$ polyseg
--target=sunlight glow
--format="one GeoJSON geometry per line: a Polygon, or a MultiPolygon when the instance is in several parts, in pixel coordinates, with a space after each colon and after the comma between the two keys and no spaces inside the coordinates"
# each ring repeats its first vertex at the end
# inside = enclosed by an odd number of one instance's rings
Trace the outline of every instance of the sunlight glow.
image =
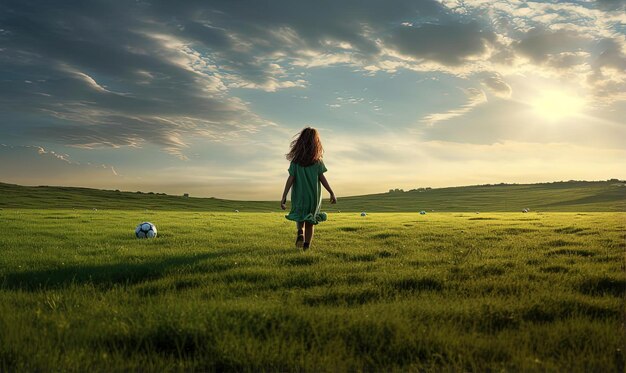
{"type": "Polygon", "coordinates": [[[554,90],[541,92],[535,100],[531,101],[531,106],[535,113],[548,120],[553,121],[557,121],[566,117],[578,115],[584,110],[584,100],[574,94],[570,94],[564,91],[554,90]]]}

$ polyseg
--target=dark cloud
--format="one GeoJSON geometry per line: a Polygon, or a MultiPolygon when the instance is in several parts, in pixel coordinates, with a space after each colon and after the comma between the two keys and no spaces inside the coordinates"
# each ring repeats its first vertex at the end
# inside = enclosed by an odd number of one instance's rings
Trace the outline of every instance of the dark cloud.
{"type": "Polygon", "coordinates": [[[20,116],[38,114],[42,119],[28,133],[77,146],[113,146],[136,145],[146,141],[162,145],[177,155],[185,145],[185,136],[221,136],[254,129],[267,123],[249,111],[244,103],[228,95],[228,86],[255,87],[268,90],[304,84],[275,64],[277,58],[298,58],[304,51],[326,53],[338,48],[327,42],[348,42],[355,58],[365,60],[373,58],[381,52],[375,36],[391,25],[421,17],[446,17],[445,8],[435,1],[396,1],[393,6],[378,1],[312,2],[274,1],[270,2],[248,1],[134,1],[72,0],[61,2],[7,0],[0,5],[0,107],[14,123],[20,122],[20,116]]]}
{"type": "Polygon", "coordinates": [[[150,16],[146,5],[138,3],[112,3],[101,1],[67,1],[57,5],[47,2],[9,2],[0,5],[0,46],[4,52],[0,55],[0,107],[6,113],[14,113],[15,122],[19,122],[21,113],[40,113],[43,121],[31,133],[81,146],[114,146],[136,144],[138,139],[167,145],[167,149],[174,149],[184,145],[181,134],[208,133],[217,126],[222,133],[240,130],[242,120],[253,124],[256,119],[241,102],[225,96],[219,77],[205,65],[200,57],[184,50],[178,45],[167,45],[178,42],[150,16]],[[67,122],[62,126],[48,125],[50,117],[67,122]]]}
{"type": "Polygon", "coordinates": [[[513,43],[515,50],[519,53],[538,63],[542,63],[547,61],[552,57],[556,56],[562,53],[568,53],[580,51],[587,49],[591,45],[593,38],[574,30],[562,29],[553,31],[542,27],[538,27],[530,30],[518,41],[513,43]]]}
{"type": "Polygon", "coordinates": [[[616,11],[625,10],[626,8],[626,0],[598,0],[596,1],[600,9],[608,11],[616,11]]]}
{"type": "MultiPolygon", "coordinates": [[[[234,87],[246,87],[274,91],[280,88],[307,85],[293,66],[298,62],[348,54],[350,63],[363,67],[389,57],[388,51],[453,67],[461,65],[471,57],[491,51],[495,60],[511,62],[513,50],[535,61],[561,67],[579,63],[576,52],[589,46],[591,38],[573,31],[536,29],[530,31],[510,49],[502,48],[489,23],[453,12],[436,0],[398,0],[387,2],[375,0],[318,1],[192,0],[177,2],[166,0],[67,0],[62,2],[25,0],[5,0],[0,5],[0,109],[8,120],[0,128],[0,134],[12,132],[19,125],[21,132],[75,146],[130,146],[152,142],[181,157],[190,136],[217,138],[255,131],[269,123],[251,112],[246,103],[230,95],[234,87]]],[[[597,66],[623,66],[623,57],[618,47],[609,43],[596,62],[597,66]]],[[[486,77],[482,82],[494,92],[506,94],[508,85],[497,77],[486,77]]],[[[602,79],[600,67],[594,79],[602,79]]]]}
{"type": "MultiPolygon", "coordinates": [[[[359,0],[337,1],[330,0],[310,1],[296,1],[286,0],[266,1],[242,0],[209,2],[196,0],[177,3],[166,1],[154,1],[152,5],[156,13],[170,15],[185,29],[190,22],[200,22],[214,25],[234,34],[247,38],[270,41],[276,39],[275,32],[285,27],[295,31],[299,39],[308,47],[318,49],[322,47],[321,41],[328,39],[351,43],[357,50],[364,54],[376,53],[378,48],[374,41],[366,35],[367,31],[378,31],[382,28],[388,28],[390,23],[411,20],[421,17],[439,17],[447,15],[446,8],[434,0],[421,1],[397,0],[390,3],[373,0],[359,0]]],[[[261,50],[279,50],[289,46],[272,43],[260,43],[257,47],[261,50]]]]}
{"type": "Polygon", "coordinates": [[[547,60],[547,64],[557,69],[566,69],[578,65],[584,64],[587,60],[587,56],[585,52],[563,52],[558,54],[549,56],[547,60]]]}
{"type": "Polygon", "coordinates": [[[610,38],[606,38],[598,41],[597,46],[601,52],[598,55],[594,62],[594,67],[606,67],[613,68],[620,71],[626,71],[626,54],[622,51],[622,47],[620,43],[617,39],[610,38]]]}
{"type": "Polygon", "coordinates": [[[388,43],[397,49],[400,53],[414,57],[436,61],[445,65],[461,65],[466,58],[484,53],[486,49],[486,44],[495,42],[495,34],[482,28],[476,21],[468,23],[438,24],[424,24],[417,26],[404,26],[396,28],[388,39],[388,43]]]}
{"type": "Polygon", "coordinates": [[[224,69],[251,83],[262,86],[272,83],[269,75],[271,61],[264,61],[265,57],[278,56],[285,58],[298,58],[304,53],[334,53],[342,50],[328,42],[340,42],[349,44],[351,57],[364,63],[374,60],[381,52],[377,37],[391,27],[405,21],[428,18],[438,19],[449,17],[447,9],[434,0],[415,1],[409,0],[397,0],[390,3],[373,0],[334,1],[330,0],[306,1],[279,0],[273,1],[226,1],[210,2],[195,0],[177,4],[170,1],[154,1],[151,6],[155,14],[166,14],[170,16],[169,24],[179,30],[178,34],[190,40],[204,45],[214,51],[224,69]],[[207,26],[211,28],[209,42],[204,36],[207,26]],[[214,40],[218,34],[222,48],[216,48],[214,40]]]}
{"type": "Polygon", "coordinates": [[[623,95],[626,90],[626,83],[623,76],[626,72],[626,55],[622,50],[620,42],[613,38],[605,38],[600,40],[596,44],[596,48],[599,52],[590,62],[593,71],[587,75],[587,80],[594,88],[594,94],[599,98],[605,98],[613,96],[617,91],[623,95]]]}

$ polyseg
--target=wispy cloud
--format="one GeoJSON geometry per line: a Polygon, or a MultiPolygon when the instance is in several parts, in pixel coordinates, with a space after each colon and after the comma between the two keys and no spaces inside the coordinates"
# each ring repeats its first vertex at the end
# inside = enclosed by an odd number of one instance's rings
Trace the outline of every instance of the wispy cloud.
{"type": "Polygon", "coordinates": [[[453,118],[461,116],[471,111],[475,107],[488,101],[487,98],[483,90],[474,88],[468,88],[463,90],[467,97],[467,101],[459,107],[440,113],[434,113],[427,115],[421,119],[421,122],[426,124],[432,126],[439,122],[445,121],[453,118]]]}
{"type": "Polygon", "coordinates": [[[75,161],[67,154],[57,152],[38,145],[12,146],[1,144],[0,149],[0,172],[3,182],[9,182],[32,185],[69,185],[99,187],[105,185],[114,186],[123,184],[124,180],[123,176],[119,175],[113,166],[107,164],[75,161]]]}

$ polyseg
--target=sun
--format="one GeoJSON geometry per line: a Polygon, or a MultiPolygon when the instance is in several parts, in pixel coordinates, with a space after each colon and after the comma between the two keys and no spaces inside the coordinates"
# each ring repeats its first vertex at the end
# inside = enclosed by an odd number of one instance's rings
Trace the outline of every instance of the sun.
{"type": "Polygon", "coordinates": [[[534,112],[543,118],[552,121],[558,121],[562,119],[580,114],[584,107],[584,100],[576,95],[560,90],[547,90],[541,92],[530,104],[534,112]]]}

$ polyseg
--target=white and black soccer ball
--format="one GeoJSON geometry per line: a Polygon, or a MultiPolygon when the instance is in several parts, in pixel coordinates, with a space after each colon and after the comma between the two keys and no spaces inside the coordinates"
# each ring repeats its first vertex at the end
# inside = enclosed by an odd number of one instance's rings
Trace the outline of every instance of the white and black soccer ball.
{"type": "Polygon", "coordinates": [[[421,211],[420,212],[421,215],[425,215],[426,213],[427,212],[423,210],[421,211]]]}
{"type": "Polygon", "coordinates": [[[157,235],[157,229],[155,225],[149,222],[142,222],[136,227],[135,232],[137,238],[155,238],[157,235]]]}
{"type": "Polygon", "coordinates": [[[360,216],[361,215],[363,217],[367,216],[366,212],[361,212],[360,216]]]}

